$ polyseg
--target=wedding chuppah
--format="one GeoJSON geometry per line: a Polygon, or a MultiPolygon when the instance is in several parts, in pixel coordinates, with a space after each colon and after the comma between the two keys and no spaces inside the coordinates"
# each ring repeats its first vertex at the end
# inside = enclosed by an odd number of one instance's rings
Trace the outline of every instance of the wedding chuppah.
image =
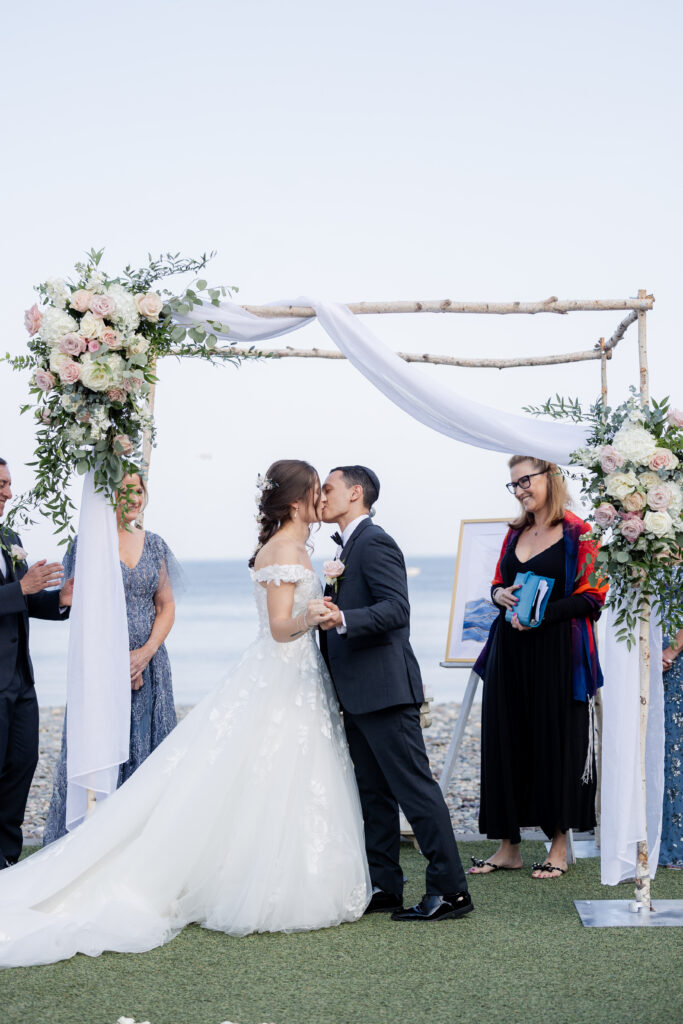
{"type": "MultiPolygon", "coordinates": [[[[212,289],[200,278],[179,297],[153,290],[168,273],[201,270],[207,261],[160,261],[141,271],[127,270],[120,278],[108,278],[99,268],[102,253],[91,253],[88,263],[77,266],[78,279],[73,286],[55,280],[39,287],[43,302],[27,312],[30,356],[13,361],[17,369],[32,368],[39,429],[37,484],[27,502],[48,509],[59,529],[68,530],[69,508],[64,489],[74,466],[87,476],[78,535],[94,530],[110,549],[105,521],[114,514],[109,499],[125,473],[137,466],[144,437],[154,435],[147,398],[154,383],[155,360],[168,354],[196,356],[212,361],[259,357],[258,349],[239,349],[240,341],[254,345],[301,327],[307,318],[257,316],[230,302],[224,289],[212,289]],[[56,441],[67,451],[67,463],[56,467],[56,441]],[[220,349],[217,342],[228,339],[229,345],[220,349]]],[[[292,305],[312,307],[320,323],[351,363],[399,406],[428,426],[460,441],[500,452],[522,451],[563,464],[574,463],[595,468],[597,446],[606,439],[597,433],[599,411],[582,423],[544,421],[542,432],[531,417],[504,413],[464,398],[438,381],[417,380],[403,361],[387,347],[345,306],[300,298],[292,305]]],[[[640,895],[649,908],[646,830],[638,776],[636,771],[625,789],[623,778],[613,780],[619,792],[609,801],[619,815],[628,810],[628,823],[615,837],[613,849],[603,861],[603,880],[635,868],[637,844],[641,877],[640,895]]],[[[107,738],[87,729],[79,741],[85,755],[68,765],[68,783],[74,792],[92,790],[102,799],[112,791],[107,773],[121,752],[122,730],[111,730],[107,738]]],[[[103,558],[96,579],[76,576],[76,590],[81,592],[81,618],[76,601],[72,617],[72,644],[75,650],[85,629],[84,613],[104,585],[113,594],[112,621],[125,624],[125,613],[117,606],[113,559],[103,558]]],[[[676,492],[671,490],[669,505],[676,517],[665,530],[660,519],[654,531],[645,524],[639,558],[661,561],[666,542],[678,548],[683,540],[676,492]]],[[[82,670],[72,676],[88,687],[88,703],[122,688],[114,655],[111,674],[93,671],[86,646],[82,670]]],[[[678,423],[668,420],[671,432],[662,444],[666,414],[656,420],[656,407],[646,426],[663,428],[654,435],[654,446],[680,452],[682,446],[678,423]]],[[[638,650],[620,643],[616,671],[638,665],[638,650]]],[[[605,304],[602,308],[631,309],[643,314],[652,302],[644,298],[605,304]]],[[[655,767],[658,759],[657,715],[649,715],[652,726],[646,749],[655,767]]],[[[631,763],[638,764],[641,747],[640,737],[630,730],[631,763]]],[[[653,820],[648,836],[650,852],[657,847],[657,822],[653,820]]],[[[653,658],[650,678],[655,691],[662,682],[653,658]]],[[[613,419],[606,423],[613,441],[623,423],[613,419]]],[[[630,480],[631,493],[648,493],[643,481],[630,480]]],[[[73,846],[89,822],[66,838],[73,846]]],[[[628,557],[609,567],[616,573],[630,562],[628,557]]],[[[656,600],[665,586],[643,594],[656,600]]],[[[118,634],[117,650],[123,650],[123,634],[118,634]]],[[[645,683],[635,667],[641,693],[645,683]]],[[[359,914],[354,896],[352,916],[359,914]]],[[[608,685],[610,665],[604,664],[608,685]]],[[[603,813],[607,802],[603,783],[603,813]]],[[[145,764],[137,774],[144,780],[145,764]]]]}

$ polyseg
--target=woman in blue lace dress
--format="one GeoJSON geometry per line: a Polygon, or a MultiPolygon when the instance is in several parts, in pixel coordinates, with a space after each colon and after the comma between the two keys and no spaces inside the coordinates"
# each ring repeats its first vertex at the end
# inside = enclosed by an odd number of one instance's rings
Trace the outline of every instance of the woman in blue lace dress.
{"type": "Polygon", "coordinates": [[[664,697],[665,734],[664,784],[662,834],[658,864],[672,868],[683,868],[683,660],[679,657],[683,648],[683,630],[679,630],[669,645],[663,650],[662,657],[664,697]]]}
{"type": "MultiPolygon", "coordinates": [[[[120,494],[127,496],[119,503],[118,518],[119,555],[125,595],[129,636],[131,687],[131,723],[129,758],[119,769],[118,786],[122,785],[171,731],[177,722],[172,689],[171,667],[164,642],[173,624],[175,612],[173,587],[180,575],[177,562],[163,539],[155,534],[138,528],[134,525],[146,500],[146,489],[140,475],[134,474],[123,478],[120,494]]],[[[52,796],[47,818],[43,843],[47,845],[66,833],[66,719],[65,715],[61,751],[55,771],[52,796]]],[[[65,578],[73,577],[77,553],[77,539],[64,557],[65,578]]]]}

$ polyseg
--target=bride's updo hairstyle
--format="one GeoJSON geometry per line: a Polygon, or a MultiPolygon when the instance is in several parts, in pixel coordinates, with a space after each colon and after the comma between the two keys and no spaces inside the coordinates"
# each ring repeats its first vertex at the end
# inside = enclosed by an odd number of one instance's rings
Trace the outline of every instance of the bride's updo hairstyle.
{"type": "Polygon", "coordinates": [[[257,519],[259,523],[259,535],[256,549],[248,564],[252,568],[259,550],[270,540],[281,526],[291,518],[291,505],[297,502],[306,503],[313,495],[320,482],[317,471],[308,462],[297,460],[280,460],[275,462],[268,468],[265,479],[259,479],[260,496],[257,495],[258,506],[257,519]]]}

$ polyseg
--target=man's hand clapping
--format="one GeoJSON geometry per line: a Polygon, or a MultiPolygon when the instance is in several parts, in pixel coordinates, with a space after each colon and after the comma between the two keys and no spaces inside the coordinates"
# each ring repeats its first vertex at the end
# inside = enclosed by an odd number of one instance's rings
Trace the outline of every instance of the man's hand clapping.
{"type": "Polygon", "coordinates": [[[30,595],[35,594],[45,589],[60,585],[63,581],[64,573],[61,563],[49,563],[45,560],[40,560],[33,565],[20,580],[20,585],[23,595],[30,595]]]}

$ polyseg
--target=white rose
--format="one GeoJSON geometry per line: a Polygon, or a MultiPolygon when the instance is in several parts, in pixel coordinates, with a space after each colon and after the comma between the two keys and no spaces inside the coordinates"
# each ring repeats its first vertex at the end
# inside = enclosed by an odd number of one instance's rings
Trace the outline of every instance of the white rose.
{"type": "Polygon", "coordinates": [[[59,352],[58,348],[52,348],[50,354],[50,360],[49,362],[50,370],[57,375],[62,368],[72,361],[71,357],[68,354],[59,352]]]}
{"type": "Polygon", "coordinates": [[[631,423],[623,426],[615,436],[612,443],[614,448],[623,456],[626,461],[642,465],[648,465],[649,460],[657,448],[656,440],[645,428],[636,424],[631,423]]]}
{"type": "Polygon", "coordinates": [[[10,554],[13,561],[26,561],[28,557],[27,551],[20,546],[16,544],[11,544],[10,554]]]}
{"type": "Polygon", "coordinates": [[[654,512],[647,511],[644,516],[644,524],[645,532],[653,535],[656,537],[661,537],[665,536],[673,531],[673,522],[667,511],[660,511],[654,512]]]}
{"type": "Polygon", "coordinates": [[[95,339],[99,337],[105,328],[102,320],[96,317],[89,311],[82,317],[80,325],[80,334],[85,337],[95,339]]]}
{"type": "Polygon", "coordinates": [[[127,346],[127,350],[129,354],[142,354],[146,353],[149,347],[149,340],[143,336],[138,334],[135,334],[130,342],[127,346]]]}
{"type": "Polygon", "coordinates": [[[638,480],[641,486],[648,490],[652,487],[656,486],[662,482],[657,472],[647,471],[638,475],[638,480]]]}
{"type": "Polygon", "coordinates": [[[89,389],[98,392],[108,390],[113,384],[112,373],[110,368],[105,360],[94,360],[87,354],[81,359],[81,375],[80,379],[82,384],[89,389]]]}
{"type": "Polygon", "coordinates": [[[607,474],[605,478],[606,491],[608,495],[622,501],[627,495],[632,493],[637,487],[638,483],[638,479],[632,470],[627,472],[616,472],[607,474]]]}

